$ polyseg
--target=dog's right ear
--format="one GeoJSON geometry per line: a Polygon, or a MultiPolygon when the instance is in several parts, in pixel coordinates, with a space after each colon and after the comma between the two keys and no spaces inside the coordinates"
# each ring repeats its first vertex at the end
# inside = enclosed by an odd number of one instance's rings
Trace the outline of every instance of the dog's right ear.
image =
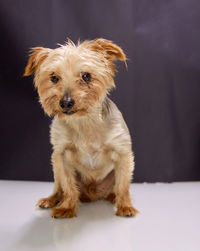
{"type": "Polygon", "coordinates": [[[41,64],[47,57],[51,49],[40,47],[35,47],[30,50],[30,52],[29,59],[23,76],[28,76],[30,75],[37,70],[37,69],[41,64]]]}

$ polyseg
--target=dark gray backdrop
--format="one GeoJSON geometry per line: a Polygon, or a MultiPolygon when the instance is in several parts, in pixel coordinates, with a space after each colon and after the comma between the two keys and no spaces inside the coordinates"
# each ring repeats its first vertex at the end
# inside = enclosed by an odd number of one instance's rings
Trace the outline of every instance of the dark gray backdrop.
{"type": "Polygon", "coordinates": [[[0,0],[0,48],[1,52],[0,67],[0,111],[1,115],[0,130],[0,179],[51,180],[52,176],[50,161],[51,148],[49,142],[49,129],[50,119],[44,115],[38,101],[37,94],[33,87],[32,78],[21,78],[28,56],[29,47],[40,46],[55,48],[57,43],[63,43],[68,36],[74,41],[102,37],[113,40],[123,48],[129,59],[127,72],[122,64],[119,64],[119,72],[116,78],[117,89],[113,92],[111,96],[123,113],[131,132],[136,159],[135,181],[139,182],[200,180],[200,129],[199,97],[200,85],[200,24],[200,7],[199,0],[103,0],[99,1],[91,0],[74,1],[60,0],[17,0],[0,0]]]}

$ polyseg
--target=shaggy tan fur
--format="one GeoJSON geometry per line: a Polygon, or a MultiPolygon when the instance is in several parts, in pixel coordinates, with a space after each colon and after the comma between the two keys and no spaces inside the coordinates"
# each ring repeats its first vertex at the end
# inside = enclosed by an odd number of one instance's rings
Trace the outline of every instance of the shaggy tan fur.
{"type": "Polygon", "coordinates": [[[52,210],[52,217],[71,217],[75,216],[80,200],[89,202],[101,199],[105,199],[116,205],[117,209],[116,215],[123,216],[132,216],[136,214],[137,210],[133,208],[129,192],[129,187],[134,166],[134,159],[131,144],[131,140],[129,132],[121,113],[116,106],[107,96],[109,92],[115,85],[114,80],[115,66],[114,61],[119,60],[126,62],[126,56],[120,47],[110,41],[102,39],[81,42],[76,46],[70,41],[56,49],[51,49],[39,47],[33,48],[27,65],[25,70],[24,77],[35,73],[34,82],[39,94],[41,104],[45,112],[50,116],[54,117],[52,122],[50,134],[53,147],[52,161],[54,174],[55,185],[53,194],[50,197],[41,199],[37,205],[42,208],[57,207],[52,210]],[[76,102],[70,110],[73,114],[66,114],[59,104],[60,101],[66,93],[76,102]],[[84,82],[83,75],[89,73],[91,77],[88,82],[84,82]],[[57,82],[52,81],[52,76],[56,76],[57,82]]]}

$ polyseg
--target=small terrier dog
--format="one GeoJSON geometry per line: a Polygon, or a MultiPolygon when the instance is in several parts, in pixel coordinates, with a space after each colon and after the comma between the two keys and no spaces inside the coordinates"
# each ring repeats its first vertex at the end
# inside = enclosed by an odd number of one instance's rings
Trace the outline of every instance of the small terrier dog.
{"type": "Polygon", "coordinates": [[[52,195],[47,198],[40,199],[37,205],[42,208],[53,208],[51,212],[51,216],[57,218],[70,218],[76,216],[77,209],[80,201],[89,202],[101,199],[107,200],[116,205],[116,216],[134,216],[138,212],[132,205],[129,190],[130,183],[134,166],[134,160],[130,135],[121,113],[116,106],[107,96],[110,90],[115,87],[114,76],[116,69],[114,62],[118,60],[126,62],[126,56],[121,48],[109,40],[101,39],[79,42],[77,46],[70,40],[64,45],[60,45],[55,49],[39,47],[32,48],[28,63],[25,69],[24,76],[28,76],[34,73],[34,82],[39,94],[41,104],[45,112],[50,116],[54,117],[50,131],[51,144],[53,145],[52,161],[55,185],[52,195]]]}

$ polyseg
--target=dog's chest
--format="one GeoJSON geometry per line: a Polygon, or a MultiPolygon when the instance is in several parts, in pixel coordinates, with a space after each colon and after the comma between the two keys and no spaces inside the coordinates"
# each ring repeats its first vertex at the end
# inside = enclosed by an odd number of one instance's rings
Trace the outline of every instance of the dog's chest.
{"type": "Polygon", "coordinates": [[[89,141],[87,142],[79,142],[78,148],[79,156],[78,154],[79,161],[81,164],[88,168],[96,168],[102,166],[102,165],[104,161],[104,147],[102,143],[98,141],[92,141],[94,142],[89,141]]]}
{"type": "Polygon", "coordinates": [[[108,136],[107,132],[106,127],[103,123],[101,126],[92,127],[92,126],[85,128],[87,127],[82,127],[77,130],[71,131],[70,140],[75,147],[76,151],[73,153],[74,155],[73,159],[76,159],[77,163],[79,167],[83,167],[91,169],[101,168],[107,165],[108,155],[106,151],[107,147],[108,136]]]}

